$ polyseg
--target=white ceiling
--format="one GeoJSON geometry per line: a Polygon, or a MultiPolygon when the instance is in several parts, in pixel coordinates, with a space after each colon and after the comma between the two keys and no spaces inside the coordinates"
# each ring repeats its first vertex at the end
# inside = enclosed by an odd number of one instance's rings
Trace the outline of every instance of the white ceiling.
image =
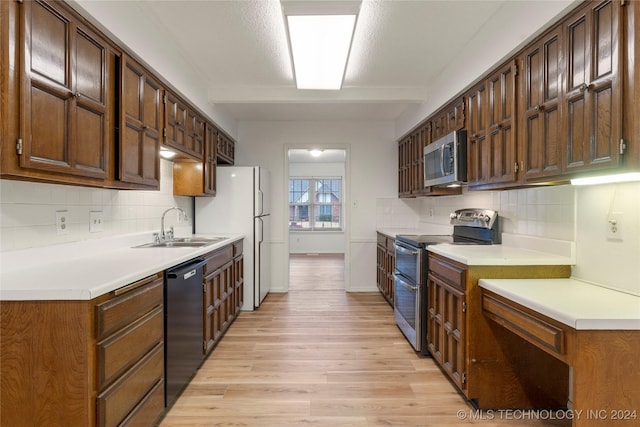
{"type": "MultiPolygon", "coordinates": [[[[145,41],[146,45],[181,52],[177,60],[204,84],[208,103],[238,120],[396,120],[409,106],[423,102],[432,90],[430,86],[445,66],[451,62],[482,27],[507,1],[503,0],[396,1],[386,0],[364,0],[361,6],[342,91],[296,90],[289,54],[281,3],[276,0],[172,0],[168,1],[150,0],[120,1],[98,0],[75,0],[88,11],[108,11],[122,21],[142,16],[149,21],[138,28],[156,28],[145,41]]],[[[313,1],[314,7],[333,6],[340,2],[333,0],[313,1]]],[[[144,58],[146,52],[136,52],[144,58]]]]}

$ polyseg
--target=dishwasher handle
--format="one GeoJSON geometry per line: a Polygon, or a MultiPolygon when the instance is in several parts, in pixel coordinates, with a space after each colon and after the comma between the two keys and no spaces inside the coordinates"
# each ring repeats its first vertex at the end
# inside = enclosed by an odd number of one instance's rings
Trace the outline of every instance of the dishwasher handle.
{"type": "Polygon", "coordinates": [[[202,268],[202,266],[206,264],[206,260],[198,258],[184,263],[167,270],[166,273],[167,277],[171,279],[182,278],[185,280],[191,277],[195,274],[197,269],[202,268]]]}

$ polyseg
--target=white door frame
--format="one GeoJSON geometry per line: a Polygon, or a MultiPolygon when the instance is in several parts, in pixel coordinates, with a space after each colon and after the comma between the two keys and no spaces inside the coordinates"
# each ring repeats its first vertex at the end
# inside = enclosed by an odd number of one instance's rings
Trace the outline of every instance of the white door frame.
{"type": "Polygon", "coordinates": [[[284,245],[285,252],[284,261],[284,282],[285,291],[289,291],[289,260],[290,254],[289,241],[290,237],[288,211],[289,212],[288,196],[289,192],[289,160],[288,155],[290,149],[340,149],[345,151],[345,176],[343,202],[344,247],[344,277],[345,291],[349,292],[351,288],[350,273],[350,232],[351,228],[350,220],[349,205],[351,191],[350,178],[351,174],[350,165],[350,148],[349,144],[339,144],[318,143],[314,144],[284,144],[283,163],[284,163],[283,188],[285,206],[283,211],[287,213],[283,218],[285,222],[284,227],[285,232],[284,245]]]}

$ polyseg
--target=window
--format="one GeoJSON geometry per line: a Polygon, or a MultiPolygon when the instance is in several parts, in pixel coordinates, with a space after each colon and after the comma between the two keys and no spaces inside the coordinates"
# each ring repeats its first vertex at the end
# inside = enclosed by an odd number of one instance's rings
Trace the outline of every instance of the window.
{"type": "Polygon", "coordinates": [[[330,230],[336,231],[341,230],[342,218],[342,178],[298,178],[289,180],[289,230],[323,231],[330,230]]]}

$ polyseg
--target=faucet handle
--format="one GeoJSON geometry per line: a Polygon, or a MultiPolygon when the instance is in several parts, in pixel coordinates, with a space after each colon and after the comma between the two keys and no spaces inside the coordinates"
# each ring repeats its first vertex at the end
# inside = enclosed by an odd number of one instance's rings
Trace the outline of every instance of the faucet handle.
{"type": "Polygon", "coordinates": [[[173,240],[174,236],[174,228],[172,225],[169,230],[168,230],[166,234],[167,234],[167,240],[173,240]]]}
{"type": "Polygon", "coordinates": [[[154,243],[161,243],[161,240],[160,233],[153,233],[154,241],[154,243]]]}

